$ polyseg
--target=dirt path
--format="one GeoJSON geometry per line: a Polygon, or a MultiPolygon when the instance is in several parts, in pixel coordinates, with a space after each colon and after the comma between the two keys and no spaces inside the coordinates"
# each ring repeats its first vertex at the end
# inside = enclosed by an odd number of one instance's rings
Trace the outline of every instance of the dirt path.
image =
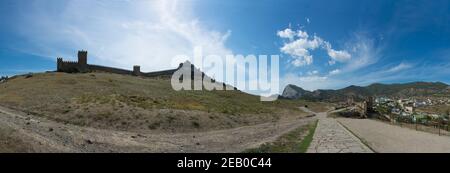
{"type": "Polygon", "coordinates": [[[311,122],[316,118],[306,118],[269,123],[223,130],[195,133],[179,133],[175,134],[154,132],[137,133],[89,128],[67,124],[63,124],[10,109],[4,107],[0,107],[0,126],[4,128],[9,128],[15,132],[15,137],[20,137],[22,141],[28,144],[32,152],[239,152],[245,149],[256,147],[266,142],[272,141],[281,135],[311,122]]]}
{"type": "Polygon", "coordinates": [[[336,119],[327,117],[327,113],[323,112],[324,113],[317,113],[319,120],[313,139],[310,145],[307,152],[310,153],[371,153],[372,151],[355,136],[336,121],[336,119]]]}
{"type": "Polygon", "coordinates": [[[433,134],[400,127],[377,121],[368,119],[357,119],[339,118],[338,121],[348,128],[359,137],[363,139],[369,146],[377,152],[388,153],[405,153],[429,152],[431,153],[440,152],[450,153],[450,137],[446,136],[440,136],[433,134]]]}

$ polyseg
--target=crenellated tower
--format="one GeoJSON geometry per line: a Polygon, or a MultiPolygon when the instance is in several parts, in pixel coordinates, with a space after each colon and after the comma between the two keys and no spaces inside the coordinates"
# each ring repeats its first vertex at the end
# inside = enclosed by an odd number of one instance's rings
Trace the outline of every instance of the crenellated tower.
{"type": "Polygon", "coordinates": [[[88,65],[87,64],[87,51],[83,50],[79,50],[81,51],[78,51],[78,64],[82,66],[88,65]]]}
{"type": "Polygon", "coordinates": [[[134,65],[133,68],[133,75],[139,76],[141,74],[140,67],[139,65],[134,65]]]}
{"type": "Polygon", "coordinates": [[[57,57],[57,71],[61,72],[62,70],[63,72],[63,58],[61,57],[57,57]]]}

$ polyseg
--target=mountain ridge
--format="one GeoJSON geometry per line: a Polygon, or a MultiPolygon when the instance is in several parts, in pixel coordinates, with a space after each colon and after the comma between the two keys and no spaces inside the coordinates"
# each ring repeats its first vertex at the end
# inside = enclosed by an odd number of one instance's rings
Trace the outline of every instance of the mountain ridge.
{"type": "Polygon", "coordinates": [[[350,97],[359,100],[363,99],[369,96],[377,96],[400,97],[419,97],[423,96],[446,97],[450,97],[450,85],[442,82],[433,82],[415,81],[417,82],[399,83],[386,84],[380,83],[375,83],[365,86],[361,86],[351,85],[347,87],[339,89],[319,89],[312,91],[305,90],[302,88],[292,84],[287,85],[283,91],[281,98],[290,99],[296,99],[300,98],[309,100],[332,101],[343,101],[350,97]]]}

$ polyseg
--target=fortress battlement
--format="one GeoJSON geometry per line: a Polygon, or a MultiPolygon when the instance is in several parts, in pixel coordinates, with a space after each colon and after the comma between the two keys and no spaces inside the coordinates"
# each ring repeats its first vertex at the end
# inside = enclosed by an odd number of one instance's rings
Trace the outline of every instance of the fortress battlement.
{"type": "Polygon", "coordinates": [[[61,57],[57,57],[57,71],[59,72],[76,73],[83,73],[99,71],[112,73],[129,75],[149,77],[165,76],[169,76],[173,74],[176,70],[181,67],[181,65],[176,69],[167,70],[154,72],[145,73],[140,71],[140,66],[138,65],[134,65],[132,71],[118,68],[104,66],[96,65],[91,65],[87,63],[87,58],[88,52],[84,50],[80,50],[79,52],[78,50],[78,61],[66,61],[61,57]]]}

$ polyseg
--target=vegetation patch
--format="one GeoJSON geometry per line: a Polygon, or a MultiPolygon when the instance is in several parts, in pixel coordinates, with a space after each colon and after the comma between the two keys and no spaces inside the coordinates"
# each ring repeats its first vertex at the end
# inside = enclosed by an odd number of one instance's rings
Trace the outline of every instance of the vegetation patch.
{"type": "Polygon", "coordinates": [[[249,149],[243,152],[248,153],[305,153],[307,150],[312,140],[318,121],[300,127],[288,133],[281,136],[273,142],[264,144],[257,148],[249,149]]]}
{"type": "Polygon", "coordinates": [[[306,153],[307,150],[311,143],[313,139],[314,134],[318,123],[318,120],[317,120],[312,124],[314,125],[309,125],[309,130],[308,135],[304,138],[300,144],[300,149],[299,147],[300,153],[306,153]]]}
{"type": "Polygon", "coordinates": [[[430,105],[422,107],[417,108],[417,111],[429,113],[435,114],[450,115],[450,105],[442,104],[438,104],[440,105],[430,105]]]}
{"type": "Polygon", "coordinates": [[[3,153],[7,153],[26,152],[33,152],[33,149],[30,144],[21,139],[21,135],[15,130],[4,126],[0,126],[0,152],[3,153]]]}

